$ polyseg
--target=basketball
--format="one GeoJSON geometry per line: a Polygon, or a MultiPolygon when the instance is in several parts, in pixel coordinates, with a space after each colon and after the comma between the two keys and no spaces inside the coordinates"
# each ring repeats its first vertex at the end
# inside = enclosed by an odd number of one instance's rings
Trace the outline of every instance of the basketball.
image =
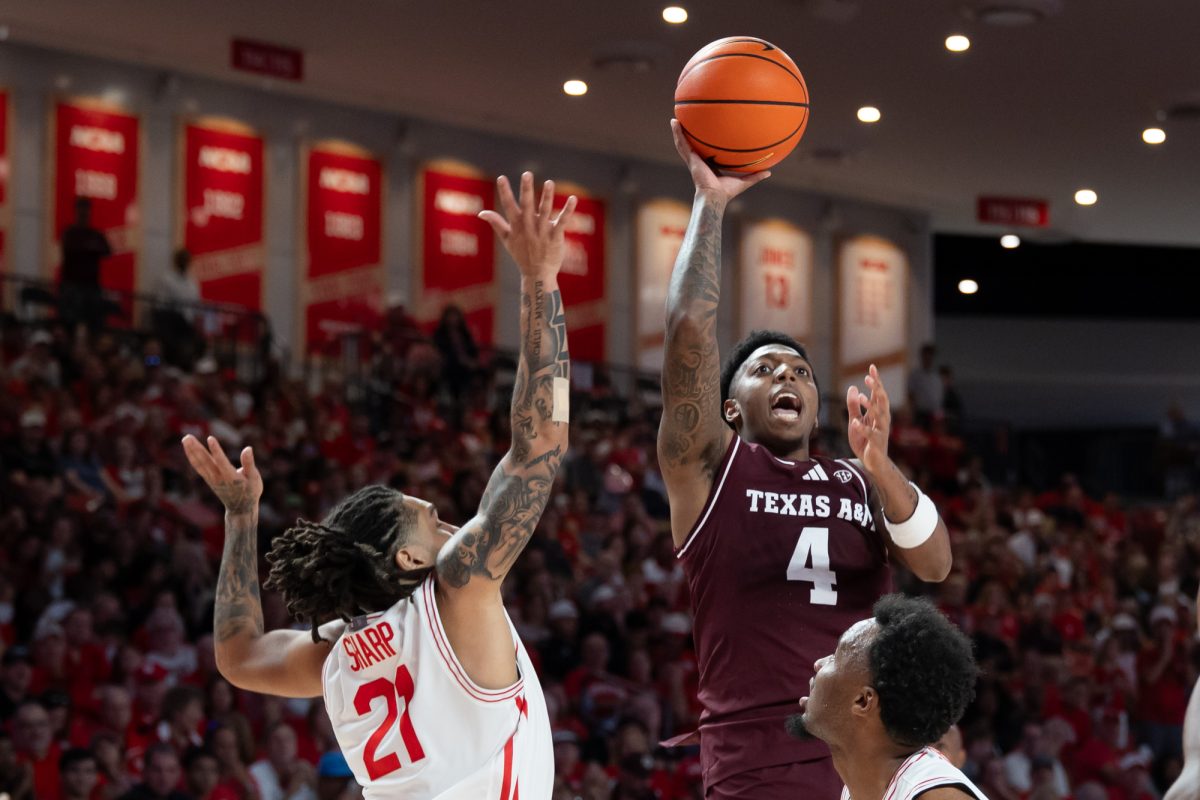
{"type": "Polygon", "coordinates": [[[692,147],[715,169],[739,172],[756,172],[767,169],[783,160],[794,148],[804,134],[809,116],[809,94],[801,71],[785,52],[765,40],[743,36],[722,38],[704,47],[689,60],[680,74],[675,93],[675,115],[692,147]]]}

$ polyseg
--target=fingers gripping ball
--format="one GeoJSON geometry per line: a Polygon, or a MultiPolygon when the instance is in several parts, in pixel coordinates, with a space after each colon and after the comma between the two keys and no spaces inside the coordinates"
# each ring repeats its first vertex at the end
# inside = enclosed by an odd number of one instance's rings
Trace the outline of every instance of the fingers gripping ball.
{"type": "Polygon", "coordinates": [[[675,113],[690,144],[713,169],[741,172],[758,172],[776,165],[791,152],[804,134],[809,116],[809,94],[802,74],[788,55],[770,43],[753,37],[728,37],[711,43],[697,52],[685,66],[678,81],[675,94],[675,113]]]}

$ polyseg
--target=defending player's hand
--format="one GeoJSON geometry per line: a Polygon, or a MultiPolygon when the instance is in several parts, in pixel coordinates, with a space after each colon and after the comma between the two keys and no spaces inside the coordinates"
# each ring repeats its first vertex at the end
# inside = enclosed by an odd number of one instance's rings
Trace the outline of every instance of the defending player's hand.
{"type": "Polygon", "coordinates": [[[540,199],[536,203],[532,172],[524,172],[521,177],[519,198],[514,197],[508,178],[500,175],[497,182],[500,205],[504,215],[490,209],[480,212],[478,217],[489,223],[524,275],[531,277],[557,275],[562,265],[565,254],[565,229],[578,201],[574,195],[570,196],[559,213],[553,213],[554,182],[549,180],[544,183],[540,199]]]}
{"type": "Polygon", "coordinates": [[[216,438],[212,436],[207,437],[207,447],[190,434],[183,438],[183,446],[189,462],[193,468],[207,483],[224,505],[228,513],[233,515],[254,512],[263,491],[262,478],[255,465],[252,448],[245,446],[240,455],[241,467],[235,469],[225,454],[216,438]]]}
{"type": "Polygon", "coordinates": [[[853,385],[847,391],[847,408],[849,417],[848,438],[852,451],[871,474],[882,474],[888,463],[888,447],[891,419],[889,399],[876,366],[872,363],[865,381],[870,392],[869,396],[853,385]]]}
{"type": "Polygon", "coordinates": [[[689,170],[697,191],[727,202],[771,175],[770,171],[742,174],[719,175],[691,148],[677,119],[672,119],[670,123],[674,141],[677,151],[689,170]]]}

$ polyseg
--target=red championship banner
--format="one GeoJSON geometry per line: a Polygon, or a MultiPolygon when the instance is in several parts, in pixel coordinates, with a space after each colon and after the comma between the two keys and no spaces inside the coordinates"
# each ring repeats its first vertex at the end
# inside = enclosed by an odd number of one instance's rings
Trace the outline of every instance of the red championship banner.
{"type": "Polygon", "coordinates": [[[199,284],[201,297],[205,301],[234,304],[258,311],[262,309],[265,256],[264,237],[264,141],[245,125],[227,120],[202,119],[184,123],[181,146],[182,170],[180,217],[178,221],[179,241],[192,255],[191,272],[199,284]]]}
{"type": "Polygon", "coordinates": [[[561,208],[572,193],[577,197],[577,207],[566,229],[565,238],[567,250],[559,279],[567,320],[572,358],[581,361],[602,362],[606,359],[607,315],[606,290],[606,207],[604,201],[590,196],[583,189],[567,184],[561,184],[554,200],[556,210],[561,208]]]}
{"type": "Polygon", "coordinates": [[[456,305],[463,311],[468,326],[479,345],[493,344],[496,296],[494,235],[489,225],[476,217],[479,211],[494,208],[494,184],[473,167],[456,162],[427,163],[422,170],[418,212],[421,216],[417,229],[421,234],[420,255],[414,283],[414,309],[417,320],[429,331],[435,329],[445,306],[456,305]]]}
{"type": "Polygon", "coordinates": [[[140,218],[138,206],[139,176],[139,119],[98,101],[73,99],[56,102],[53,107],[52,136],[52,193],[54,204],[51,233],[52,245],[47,251],[51,256],[46,272],[57,275],[61,265],[60,241],[63,231],[75,221],[75,202],[78,197],[91,200],[90,225],[105,234],[112,252],[100,265],[100,284],[103,288],[125,292],[137,291],[138,285],[138,249],[140,245],[140,218]]]}
{"type": "Polygon", "coordinates": [[[384,315],[385,275],[381,264],[382,242],[383,169],[380,161],[362,148],[338,142],[324,142],[313,145],[303,157],[305,177],[303,284],[300,291],[301,315],[306,352],[319,352],[336,342],[342,334],[380,327],[384,315]]]}
{"type": "Polygon", "coordinates": [[[904,252],[891,242],[872,236],[859,236],[839,242],[836,267],[837,323],[835,331],[841,387],[842,391],[852,383],[861,385],[870,363],[876,364],[891,397],[906,397],[906,379],[909,273],[908,259],[904,252]]]}
{"type": "MultiPolygon", "coordinates": [[[[10,145],[9,126],[11,117],[9,107],[9,91],[0,88],[0,272],[9,271],[8,256],[8,240],[11,218],[10,184],[11,180],[10,145]]],[[[6,287],[0,286],[0,298],[4,297],[6,287]]]]}

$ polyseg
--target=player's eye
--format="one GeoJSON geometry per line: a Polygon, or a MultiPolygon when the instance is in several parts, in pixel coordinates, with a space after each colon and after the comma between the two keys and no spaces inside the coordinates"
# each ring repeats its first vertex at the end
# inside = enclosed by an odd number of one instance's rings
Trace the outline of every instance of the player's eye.
{"type": "Polygon", "coordinates": [[[797,368],[797,370],[798,375],[806,376],[808,375],[808,371],[805,367],[801,367],[797,368]]]}
{"type": "Polygon", "coordinates": [[[763,374],[771,371],[768,366],[764,364],[757,366],[756,372],[759,374],[763,374]]]}

